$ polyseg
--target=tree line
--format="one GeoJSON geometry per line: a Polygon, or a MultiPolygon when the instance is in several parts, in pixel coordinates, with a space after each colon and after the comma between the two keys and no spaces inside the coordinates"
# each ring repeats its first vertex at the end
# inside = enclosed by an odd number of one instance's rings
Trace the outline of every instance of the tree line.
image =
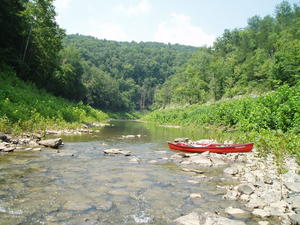
{"type": "Polygon", "coordinates": [[[254,16],[249,19],[246,27],[241,29],[225,30],[222,36],[215,41],[212,47],[205,47],[198,49],[185,65],[179,68],[157,91],[155,95],[155,103],[156,107],[164,107],[170,104],[200,104],[209,101],[213,101],[238,95],[251,94],[260,94],[260,93],[273,90],[282,85],[287,84],[293,87],[300,79],[300,6],[296,4],[292,5],[284,1],[276,7],[274,17],[268,15],[262,18],[258,16],[254,16]]]}
{"type": "Polygon", "coordinates": [[[52,0],[2,0],[0,11],[0,65],[5,64],[13,67],[22,79],[33,82],[37,86],[55,94],[76,102],[82,102],[101,109],[116,111],[135,110],[164,107],[171,104],[197,104],[243,94],[252,93],[258,94],[262,92],[273,90],[284,84],[292,86],[296,84],[300,77],[300,8],[298,4],[292,5],[284,1],[276,7],[274,16],[267,16],[263,17],[255,16],[249,19],[247,27],[240,29],[226,30],[215,42],[212,47],[205,47],[197,48],[189,46],[165,44],[150,42],[121,42],[102,40],[93,37],[80,35],[66,35],[64,30],[59,27],[55,20],[56,15],[52,0]]]}

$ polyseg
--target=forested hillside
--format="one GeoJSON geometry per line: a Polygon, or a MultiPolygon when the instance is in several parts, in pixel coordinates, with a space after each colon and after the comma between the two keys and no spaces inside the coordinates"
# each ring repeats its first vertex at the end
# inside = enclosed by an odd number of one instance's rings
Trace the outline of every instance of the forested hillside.
{"type": "Polygon", "coordinates": [[[164,83],[166,79],[175,73],[176,69],[184,65],[195,51],[195,47],[148,42],[144,43],[128,42],[120,42],[104,40],[99,40],[92,37],[80,35],[68,35],[64,40],[64,48],[60,53],[61,65],[58,73],[61,83],[65,83],[65,86],[59,94],[70,99],[81,100],[96,107],[103,109],[116,110],[132,110],[149,108],[152,105],[155,91],[157,86],[164,83]]]}
{"type": "Polygon", "coordinates": [[[212,47],[208,48],[201,48],[190,58],[188,63],[178,69],[175,74],[168,79],[156,93],[155,98],[156,107],[164,107],[170,104],[197,104],[220,99],[224,97],[232,97],[238,95],[253,93],[258,94],[275,89],[281,85],[286,84],[293,86],[299,81],[300,75],[300,5],[291,5],[286,1],[284,1],[276,7],[274,18],[271,16],[260,17],[256,15],[248,20],[248,26],[244,28],[231,30],[225,30],[223,35],[217,39],[212,47]]]}

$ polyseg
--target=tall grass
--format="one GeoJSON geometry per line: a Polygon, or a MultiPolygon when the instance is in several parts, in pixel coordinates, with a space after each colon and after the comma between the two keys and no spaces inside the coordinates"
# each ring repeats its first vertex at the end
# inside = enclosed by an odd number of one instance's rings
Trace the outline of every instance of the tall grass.
{"type": "Polygon", "coordinates": [[[101,121],[108,119],[108,115],[98,110],[96,110],[91,107],[81,103],[77,104],[69,102],[61,98],[55,97],[51,95],[44,90],[39,89],[33,84],[24,82],[17,77],[14,71],[6,67],[2,67],[0,73],[0,131],[5,132],[15,132],[43,130],[47,128],[73,128],[77,127],[84,122],[90,122],[101,121]]]}

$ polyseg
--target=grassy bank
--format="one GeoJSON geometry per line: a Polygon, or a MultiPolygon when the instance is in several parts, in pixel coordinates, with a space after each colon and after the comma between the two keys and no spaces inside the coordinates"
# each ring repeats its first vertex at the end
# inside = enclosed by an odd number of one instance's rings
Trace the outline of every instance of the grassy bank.
{"type": "Polygon", "coordinates": [[[59,129],[66,128],[74,128],[79,126],[84,122],[94,122],[103,121],[109,118],[107,114],[88,106],[81,104],[77,104],[71,103],[61,98],[55,97],[47,93],[46,91],[38,89],[35,85],[27,83],[17,78],[14,71],[6,67],[1,68],[0,77],[0,131],[5,132],[11,132],[18,133],[24,131],[31,131],[44,130],[47,128],[55,128],[59,129]]]}
{"type": "Polygon", "coordinates": [[[142,120],[151,121],[163,124],[170,124],[188,126],[199,126],[220,127],[224,128],[224,138],[230,138],[236,141],[243,142],[254,142],[262,154],[266,154],[271,151],[275,154],[279,162],[283,159],[284,155],[289,154],[295,155],[300,163],[300,83],[294,87],[283,86],[276,91],[256,98],[248,97],[241,99],[229,100],[210,105],[195,105],[177,109],[159,110],[155,111],[143,117],[142,120]],[[239,132],[226,132],[226,130],[235,130],[239,132]]]}

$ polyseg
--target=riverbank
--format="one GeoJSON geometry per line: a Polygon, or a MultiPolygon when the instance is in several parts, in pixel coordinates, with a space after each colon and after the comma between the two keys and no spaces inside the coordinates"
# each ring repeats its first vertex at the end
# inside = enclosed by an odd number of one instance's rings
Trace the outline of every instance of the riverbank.
{"type": "Polygon", "coordinates": [[[14,71],[8,69],[5,71],[0,72],[0,131],[6,133],[19,134],[30,131],[31,132],[43,133],[47,129],[70,129],[72,130],[81,127],[83,123],[90,123],[104,121],[110,117],[105,113],[88,106],[81,103],[76,104],[59,97],[55,97],[43,90],[39,89],[34,85],[21,80],[16,76],[14,71]]]}
{"type": "Polygon", "coordinates": [[[236,224],[244,224],[237,220],[242,217],[250,214],[255,217],[258,223],[266,225],[276,223],[287,225],[300,223],[300,168],[294,157],[287,156],[283,159],[289,166],[283,174],[279,173],[280,169],[275,165],[276,157],[270,153],[267,157],[262,158],[257,150],[250,153],[230,154],[221,155],[207,152],[200,154],[193,154],[177,153],[170,158],[180,166],[184,171],[196,174],[202,171],[198,178],[190,181],[194,183],[200,182],[201,179],[215,179],[212,177],[204,175],[207,168],[213,167],[217,168],[219,167],[223,168],[224,176],[222,182],[217,187],[225,192],[223,198],[227,200],[238,201],[245,205],[243,209],[237,208],[231,206],[214,214],[200,214],[195,211],[177,220],[177,224],[185,225],[190,223],[199,224],[204,221],[213,220],[218,221],[222,221],[221,215],[234,217],[235,221],[228,221],[225,223],[236,224]],[[223,185],[231,182],[231,185],[223,185]]]}
{"type": "Polygon", "coordinates": [[[220,138],[229,139],[237,142],[254,142],[260,154],[264,156],[272,152],[276,157],[276,163],[282,165],[285,155],[292,155],[296,157],[298,162],[300,162],[300,129],[300,84],[294,87],[282,86],[277,91],[258,97],[249,97],[218,102],[210,105],[193,105],[175,109],[164,109],[154,111],[141,118],[142,120],[154,122],[160,124],[171,124],[186,127],[187,130],[190,127],[197,127],[200,129],[204,127],[212,127],[219,128],[223,131],[220,138]]]}

